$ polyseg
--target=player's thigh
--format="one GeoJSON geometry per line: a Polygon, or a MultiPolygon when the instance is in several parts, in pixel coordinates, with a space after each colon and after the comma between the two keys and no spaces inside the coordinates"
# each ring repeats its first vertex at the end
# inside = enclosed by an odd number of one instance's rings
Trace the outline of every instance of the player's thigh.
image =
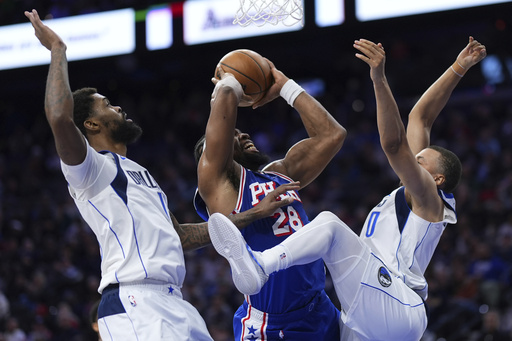
{"type": "Polygon", "coordinates": [[[322,293],[318,300],[312,308],[312,310],[302,321],[298,321],[295,329],[299,332],[298,337],[303,340],[339,340],[340,336],[340,313],[325,292],[322,293]],[[301,337],[300,334],[303,327],[309,331],[311,337],[301,337]]]}
{"type": "Polygon", "coordinates": [[[269,321],[268,335],[273,336],[275,341],[288,340],[306,341],[317,340],[339,340],[340,336],[340,312],[334,305],[325,292],[321,292],[306,308],[303,316],[297,316],[292,322],[282,323],[272,325],[270,318],[269,321]]]}
{"type": "Polygon", "coordinates": [[[261,314],[254,313],[254,309],[248,311],[245,306],[240,307],[235,314],[234,321],[234,333],[236,341],[257,340],[275,341],[288,340],[302,341],[319,340],[339,340],[340,331],[339,326],[340,321],[339,316],[339,311],[334,305],[326,294],[322,292],[315,297],[310,304],[300,310],[287,314],[274,315],[266,314],[261,319],[261,314]]]}
{"type": "Polygon", "coordinates": [[[353,303],[349,311],[342,312],[342,321],[350,328],[359,334],[363,340],[419,340],[423,334],[427,324],[427,317],[424,303],[419,295],[406,286],[402,280],[391,275],[382,263],[376,258],[372,256],[370,260],[353,303]]]}

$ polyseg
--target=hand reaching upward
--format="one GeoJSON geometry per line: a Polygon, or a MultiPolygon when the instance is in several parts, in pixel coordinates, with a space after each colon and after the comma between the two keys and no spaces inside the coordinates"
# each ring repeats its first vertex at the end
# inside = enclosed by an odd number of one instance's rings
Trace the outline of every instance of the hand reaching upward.
{"type": "Polygon", "coordinates": [[[486,47],[480,43],[471,36],[470,35],[468,45],[461,51],[457,58],[457,62],[458,62],[460,66],[466,70],[473,66],[485,58],[487,54],[486,51],[486,47]]]}
{"type": "Polygon", "coordinates": [[[45,46],[48,50],[52,51],[54,47],[58,46],[66,48],[66,46],[60,37],[52,30],[42,22],[37,11],[34,8],[31,12],[27,11],[24,12],[25,16],[29,19],[33,26],[35,30],[35,34],[43,46],[45,46]]]}
{"type": "Polygon", "coordinates": [[[370,74],[371,78],[374,82],[385,79],[385,61],[386,57],[385,53],[384,48],[381,43],[377,44],[365,39],[361,39],[354,42],[354,47],[362,53],[356,53],[355,56],[365,62],[370,66],[371,70],[370,74]]]}

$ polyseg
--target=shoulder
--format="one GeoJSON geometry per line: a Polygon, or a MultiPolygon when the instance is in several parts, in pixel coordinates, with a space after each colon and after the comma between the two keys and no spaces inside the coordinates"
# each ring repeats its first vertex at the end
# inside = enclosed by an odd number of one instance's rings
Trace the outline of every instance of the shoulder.
{"type": "Polygon", "coordinates": [[[288,174],[284,159],[279,159],[281,160],[275,160],[263,167],[262,171],[267,172],[271,172],[278,173],[283,175],[287,175],[288,174]]]}
{"type": "Polygon", "coordinates": [[[456,221],[455,204],[455,200],[452,194],[443,192],[442,190],[436,190],[436,193],[431,195],[431,198],[428,200],[416,201],[407,191],[405,188],[405,199],[412,212],[417,216],[429,222],[437,222],[444,221],[449,222],[456,221]]]}

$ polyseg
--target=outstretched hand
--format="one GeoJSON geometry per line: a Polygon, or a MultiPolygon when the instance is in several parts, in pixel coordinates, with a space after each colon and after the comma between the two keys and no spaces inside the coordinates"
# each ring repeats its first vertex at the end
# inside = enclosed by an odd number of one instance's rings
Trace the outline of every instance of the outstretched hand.
{"type": "Polygon", "coordinates": [[[294,199],[290,196],[282,197],[283,194],[286,194],[286,192],[300,189],[300,182],[297,181],[281,185],[271,192],[267,194],[255,208],[258,209],[260,218],[271,216],[278,208],[288,205],[292,203],[294,199]]]}
{"type": "Polygon", "coordinates": [[[43,46],[44,46],[51,51],[53,47],[59,46],[66,47],[66,46],[60,37],[52,30],[42,22],[37,12],[34,8],[32,11],[25,11],[24,14],[30,21],[35,30],[35,34],[43,46]]]}
{"type": "Polygon", "coordinates": [[[355,56],[360,59],[367,63],[371,67],[370,76],[374,82],[385,78],[385,68],[384,70],[386,54],[383,47],[381,43],[377,44],[368,40],[364,39],[359,39],[354,42],[354,47],[362,53],[356,53],[355,56]]]}
{"type": "Polygon", "coordinates": [[[465,48],[461,51],[457,58],[457,62],[466,70],[473,66],[485,58],[487,54],[486,49],[484,45],[480,43],[471,36],[469,38],[469,42],[465,48]]]}

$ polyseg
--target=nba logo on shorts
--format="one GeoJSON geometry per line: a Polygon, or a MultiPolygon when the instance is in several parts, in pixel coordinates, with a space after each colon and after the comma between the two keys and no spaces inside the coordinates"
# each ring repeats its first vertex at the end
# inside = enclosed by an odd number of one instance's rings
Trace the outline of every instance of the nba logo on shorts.
{"type": "Polygon", "coordinates": [[[134,308],[136,306],[136,302],[134,297],[135,296],[131,295],[129,296],[128,296],[130,303],[134,308]]]}
{"type": "Polygon", "coordinates": [[[381,267],[379,268],[378,277],[379,283],[384,287],[388,287],[390,286],[392,282],[391,277],[388,271],[385,267],[381,267]]]}

